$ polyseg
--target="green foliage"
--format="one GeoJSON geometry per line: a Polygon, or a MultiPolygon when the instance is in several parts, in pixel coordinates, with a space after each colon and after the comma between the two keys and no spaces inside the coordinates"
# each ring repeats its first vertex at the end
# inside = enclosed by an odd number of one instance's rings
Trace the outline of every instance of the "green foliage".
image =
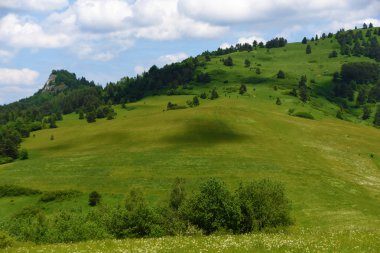
{"type": "Polygon", "coordinates": [[[376,82],[379,78],[380,74],[380,68],[378,64],[366,62],[353,62],[351,63],[347,63],[342,65],[341,70],[341,74],[343,82],[348,83],[351,81],[354,81],[359,84],[372,83],[376,82]]]}
{"type": "Polygon", "coordinates": [[[19,154],[19,159],[21,160],[25,160],[29,158],[28,151],[25,149],[21,149],[20,153],[19,154]]]}
{"type": "Polygon", "coordinates": [[[377,108],[374,119],[374,123],[373,121],[375,127],[380,127],[380,106],[377,106],[377,108]]]}
{"type": "Polygon", "coordinates": [[[70,199],[75,197],[79,195],[80,193],[80,192],[73,190],[62,190],[58,191],[44,192],[40,198],[39,202],[40,201],[43,202],[62,201],[70,199]]]}
{"type": "Polygon", "coordinates": [[[307,45],[306,50],[306,54],[311,54],[312,53],[311,46],[309,45],[307,45]]]}
{"type": "Polygon", "coordinates": [[[34,195],[41,194],[41,191],[28,188],[24,187],[17,186],[13,185],[1,185],[0,188],[0,198],[5,197],[10,197],[25,196],[29,196],[34,195]]]}
{"type": "Polygon", "coordinates": [[[260,181],[253,182],[246,185],[241,184],[237,191],[237,197],[241,212],[241,220],[239,230],[242,233],[248,233],[254,231],[258,231],[269,228],[284,227],[291,225],[293,223],[290,214],[290,201],[286,198],[283,186],[280,183],[265,179],[260,181]]]}
{"type": "Polygon", "coordinates": [[[101,194],[100,194],[96,191],[92,191],[89,195],[89,204],[90,206],[94,206],[98,205],[101,201],[101,194]]]}
{"type": "Polygon", "coordinates": [[[186,197],[186,193],[184,185],[185,185],[185,179],[181,178],[176,178],[170,194],[170,198],[169,203],[170,208],[174,210],[178,210],[184,201],[186,197]]]}
{"type": "Polygon", "coordinates": [[[370,118],[371,112],[370,108],[366,105],[363,106],[363,110],[362,119],[365,120],[366,120],[370,118]]]}
{"type": "Polygon", "coordinates": [[[233,66],[234,64],[233,63],[233,59],[229,56],[228,55],[227,59],[223,59],[223,64],[226,66],[233,66]]]}
{"type": "Polygon", "coordinates": [[[84,118],[84,112],[81,110],[80,109],[79,116],[79,120],[83,120],[84,118]]]}
{"type": "Polygon", "coordinates": [[[338,54],[336,50],[334,50],[329,54],[329,58],[334,58],[338,57],[338,54]]]}
{"type": "Polygon", "coordinates": [[[279,70],[279,72],[277,74],[277,78],[280,79],[285,79],[285,72],[281,70],[279,70]]]}
{"type": "Polygon", "coordinates": [[[14,242],[14,241],[9,235],[2,231],[0,231],[0,249],[4,249],[12,246],[14,242]]]}
{"type": "Polygon", "coordinates": [[[245,67],[247,68],[251,66],[251,62],[247,59],[245,59],[244,64],[245,67]]]}
{"type": "Polygon", "coordinates": [[[92,123],[96,122],[97,115],[96,112],[92,111],[90,113],[89,111],[86,115],[86,119],[88,123],[92,123]]]}
{"type": "Polygon", "coordinates": [[[261,73],[261,69],[258,67],[257,66],[255,73],[256,71],[256,74],[260,75],[261,73]]]}
{"type": "Polygon", "coordinates": [[[276,105],[281,105],[282,103],[280,98],[278,96],[276,100],[276,105]]]}
{"type": "Polygon", "coordinates": [[[241,84],[241,85],[239,89],[239,94],[242,95],[246,93],[247,92],[247,88],[245,84],[241,84]]]}
{"type": "Polygon", "coordinates": [[[200,73],[196,75],[196,81],[200,83],[207,83],[211,82],[212,78],[211,80],[211,77],[209,73],[200,73]]]}
{"type": "Polygon", "coordinates": [[[210,234],[218,230],[229,230],[236,231],[238,230],[240,215],[240,210],[234,197],[227,189],[224,183],[216,179],[211,179],[200,185],[200,192],[191,197],[185,204],[181,211],[183,216],[193,224],[204,230],[206,234],[210,234]]]}
{"type": "Polygon", "coordinates": [[[309,100],[309,96],[308,89],[306,86],[301,86],[299,92],[300,100],[305,103],[309,100]]]}
{"type": "Polygon", "coordinates": [[[219,96],[216,88],[213,88],[211,92],[210,100],[211,98],[211,100],[215,100],[215,99],[219,98],[219,96]]]}
{"type": "Polygon", "coordinates": [[[207,96],[206,92],[202,92],[200,95],[201,100],[202,99],[206,99],[207,97],[207,96]]]}
{"type": "Polygon", "coordinates": [[[314,116],[309,113],[305,112],[298,112],[292,115],[294,115],[294,116],[302,118],[314,120],[315,119],[314,116]]]}
{"type": "MultiPolygon", "coordinates": [[[[183,106],[169,102],[168,102],[167,106],[167,110],[173,110],[182,109],[186,109],[186,106],[183,106]]],[[[192,100],[191,103],[192,105],[192,100]]]]}

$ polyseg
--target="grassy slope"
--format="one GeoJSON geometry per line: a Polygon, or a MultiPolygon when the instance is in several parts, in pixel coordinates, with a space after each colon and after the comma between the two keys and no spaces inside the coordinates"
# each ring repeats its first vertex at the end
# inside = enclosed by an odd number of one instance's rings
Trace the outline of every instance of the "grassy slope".
{"type": "MultiPolygon", "coordinates": [[[[296,224],[293,231],[299,231],[304,228],[338,230],[350,227],[376,229],[380,224],[380,131],[363,123],[355,124],[334,119],[338,107],[322,98],[314,98],[306,105],[301,104],[297,98],[286,95],[290,88],[298,83],[297,78],[303,74],[316,81],[316,86],[325,87],[330,80],[333,72],[339,70],[341,64],[347,61],[362,61],[366,59],[341,57],[328,59],[327,54],[338,45],[327,40],[312,46],[313,54],[305,55],[305,46],[297,43],[289,45],[285,48],[232,54],[235,66],[231,68],[222,65],[218,58],[213,58],[204,71],[210,72],[216,80],[206,87],[198,87],[193,92],[197,94],[216,86],[221,97],[216,101],[202,100],[199,108],[163,112],[168,101],[183,104],[192,96],[150,97],[131,105],[135,110],[128,111],[117,108],[118,116],[114,121],[100,120],[93,125],[77,119],[77,115],[67,115],[57,128],[36,132],[35,136],[25,140],[23,147],[29,150],[30,159],[0,166],[0,184],[14,184],[45,190],[76,189],[86,193],[98,189],[105,197],[105,203],[122,203],[125,193],[133,187],[141,187],[150,201],[157,203],[165,201],[174,177],[186,177],[189,191],[196,188],[206,177],[220,177],[232,188],[236,188],[239,182],[268,177],[283,182],[293,203],[296,224]],[[289,116],[287,112],[289,108],[312,113],[318,119],[314,121],[289,116]],[[224,91],[229,87],[237,88],[242,83],[263,82],[248,85],[248,95],[242,96],[224,91]],[[251,60],[253,68],[261,63],[262,74],[258,75],[252,70],[242,67],[246,58],[251,60]],[[287,80],[278,80],[274,77],[280,68],[287,74],[287,80]],[[275,105],[276,96],[282,99],[282,106],[275,105]],[[280,87],[276,92],[273,88],[274,84],[280,87]],[[223,84],[223,80],[229,80],[229,84],[223,84]],[[53,141],[49,140],[51,135],[55,137],[53,141]]],[[[0,198],[0,216],[5,218],[24,206],[36,204],[38,197],[0,198]]],[[[45,204],[45,208],[52,210],[68,207],[78,207],[87,208],[85,195],[67,202],[45,204]]]]}

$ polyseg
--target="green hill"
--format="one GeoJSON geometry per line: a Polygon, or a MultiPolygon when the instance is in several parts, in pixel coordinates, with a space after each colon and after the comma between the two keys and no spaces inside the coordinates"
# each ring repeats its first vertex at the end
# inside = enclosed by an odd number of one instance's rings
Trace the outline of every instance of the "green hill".
{"type": "MultiPolygon", "coordinates": [[[[335,97],[333,80],[334,72],[340,72],[343,64],[355,62],[376,62],[368,57],[340,55],[336,57],[328,57],[333,50],[340,51],[341,47],[336,39],[327,37],[310,43],[312,54],[306,54],[306,45],[301,43],[291,43],[279,48],[257,48],[251,51],[239,51],[223,55],[205,54],[196,58],[199,62],[194,72],[198,76],[208,74],[211,82],[199,82],[195,78],[183,84],[167,85],[156,95],[151,91],[143,95],[138,101],[112,105],[117,115],[113,120],[99,119],[93,124],[79,118],[75,112],[63,115],[63,120],[57,122],[57,128],[44,129],[32,133],[22,143],[20,147],[28,151],[29,159],[16,161],[0,166],[0,185],[16,185],[47,192],[62,190],[80,191],[64,201],[39,202],[40,195],[0,198],[0,222],[6,222],[15,214],[27,207],[41,208],[48,216],[60,210],[86,211],[92,209],[88,205],[88,195],[92,190],[102,193],[104,205],[124,205],[127,193],[134,188],[141,188],[149,203],[158,206],[167,201],[175,177],[185,178],[188,193],[196,190],[200,183],[211,177],[221,178],[230,190],[236,189],[240,182],[269,178],[283,183],[288,197],[292,202],[292,215],[296,222],[284,235],[261,235],[273,243],[272,247],[252,245],[247,250],[287,250],[301,252],[303,248],[284,243],[284,248],[273,246],[276,242],[283,240],[306,241],[313,251],[323,251],[323,243],[315,242],[314,237],[323,242],[331,236],[334,246],[327,246],[326,251],[351,251],[357,245],[361,251],[378,251],[380,246],[375,235],[379,234],[380,216],[380,131],[373,126],[377,102],[366,104],[372,111],[368,120],[362,120],[362,105],[357,106],[356,100],[359,90],[354,91],[355,100],[335,97]],[[290,95],[294,87],[299,94],[299,81],[304,74],[307,78],[307,87],[310,98],[305,104],[298,96],[290,95]],[[206,92],[207,99],[199,99],[201,105],[189,108],[188,101],[206,92]],[[167,110],[168,101],[186,109],[167,110]],[[219,95],[218,99],[209,99],[214,87],[219,95]],[[233,66],[226,66],[222,60],[232,57],[233,66]],[[345,121],[336,118],[337,112],[342,110],[345,121]],[[276,78],[280,69],[286,74],[284,79],[276,78]],[[245,94],[238,94],[242,84],[247,88],[245,94]],[[357,238],[357,244],[348,241],[347,237],[357,238]],[[298,116],[306,115],[313,115],[313,120],[298,116]],[[347,105],[342,109],[342,100],[347,105]]],[[[137,250],[141,241],[125,241],[125,246],[137,250]]],[[[166,246],[179,238],[165,238],[166,246]]],[[[233,236],[232,241],[247,240],[242,236],[233,236]]],[[[215,237],[207,239],[197,238],[199,245],[215,237]]],[[[110,86],[103,91],[104,98],[109,94],[110,86]]],[[[72,247],[85,248],[87,244],[80,244],[72,247]]],[[[375,83],[367,83],[368,92],[375,83]]],[[[150,245],[157,244],[153,239],[146,242],[150,245]]],[[[43,246],[34,250],[49,250],[43,246]]],[[[163,251],[177,251],[178,247],[163,251]]],[[[183,242],[194,239],[184,237],[183,242]]],[[[58,253],[67,250],[56,248],[58,253]]],[[[252,235],[252,240],[257,240],[256,235],[252,235]]],[[[225,248],[233,252],[234,247],[225,248]]]]}

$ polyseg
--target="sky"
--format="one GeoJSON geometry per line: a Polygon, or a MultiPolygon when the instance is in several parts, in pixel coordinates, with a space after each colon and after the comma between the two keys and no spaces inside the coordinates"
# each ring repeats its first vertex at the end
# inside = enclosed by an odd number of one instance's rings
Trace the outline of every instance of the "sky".
{"type": "Polygon", "coordinates": [[[237,43],[251,43],[255,40],[264,42],[278,36],[283,36],[291,42],[301,41],[304,36],[309,37],[326,32],[335,32],[341,28],[350,29],[361,26],[365,22],[380,26],[380,0],[205,0],[0,0],[0,104],[6,104],[32,95],[43,86],[53,69],[65,69],[103,86],[110,82],[115,82],[126,76],[135,76],[149,69],[151,65],[163,66],[170,63],[180,61],[190,56],[195,56],[207,50],[211,51],[237,43]]]}

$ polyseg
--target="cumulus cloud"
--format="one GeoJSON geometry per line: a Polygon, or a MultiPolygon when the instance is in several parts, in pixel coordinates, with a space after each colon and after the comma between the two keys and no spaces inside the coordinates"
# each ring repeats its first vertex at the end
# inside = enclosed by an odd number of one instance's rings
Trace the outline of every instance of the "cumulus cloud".
{"type": "Polygon", "coordinates": [[[132,17],[132,11],[128,3],[122,0],[110,0],[106,1],[100,0],[77,0],[72,8],[76,15],[78,24],[85,29],[96,31],[111,31],[123,29],[126,27],[126,22],[128,18],[132,17]]]}
{"type": "Polygon", "coordinates": [[[145,66],[138,65],[134,67],[134,70],[135,74],[140,75],[146,71],[147,71],[147,68],[143,67],[145,66]]]}
{"type": "Polygon", "coordinates": [[[161,56],[156,60],[156,64],[159,66],[164,66],[164,65],[173,63],[182,61],[189,57],[186,53],[182,52],[174,54],[169,54],[161,56]]]}
{"type": "Polygon", "coordinates": [[[44,11],[49,11],[58,10],[68,6],[70,1],[66,0],[1,0],[0,5],[0,9],[5,8],[3,9],[19,10],[44,11]]]}
{"type": "Polygon", "coordinates": [[[0,68],[0,86],[2,87],[7,86],[11,86],[17,89],[18,88],[35,84],[36,80],[39,76],[39,72],[26,68],[20,69],[0,68]]]}
{"type": "Polygon", "coordinates": [[[70,44],[71,42],[69,35],[65,34],[49,34],[45,32],[41,26],[35,23],[31,20],[19,18],[16,14],[8,14],[0,20],[0,41],[6,42],[9,46],[19,48],[55,48],[64,47],[70,44]]]}
{"type": "Polygon", "coordinates": [[[244,44],[245,43],[251,44],[254,42],[252,41],[262,42],[266,42],[266,40],[260,35],[252,35],[248,37],[241,37],[238,39],[238,43],[244,44]]]}

